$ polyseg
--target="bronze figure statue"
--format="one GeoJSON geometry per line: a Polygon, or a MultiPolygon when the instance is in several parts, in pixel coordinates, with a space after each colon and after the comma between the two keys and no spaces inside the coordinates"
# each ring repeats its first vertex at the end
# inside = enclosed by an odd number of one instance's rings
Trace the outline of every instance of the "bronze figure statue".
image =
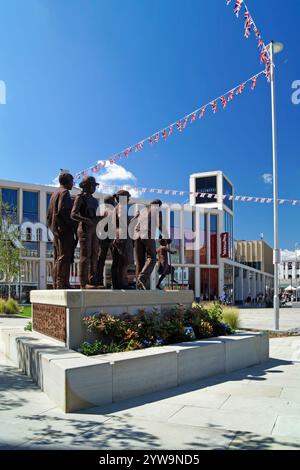
{"type": "Polygon", "coordinates": [[[128,204],[131,196],[129,192],[121,189],[115,196],[117,204],[114,210],[113,216],[113,220],[115,227],[115,235],[116,237],[112,245],[112,254],[113,258],[111,272],[113,289],[128,289],[128,266],[133,263],[133,243],[128,233],[128,228],[130,221],[128,214],[128,204]]]}
{"type": "Polygon", "coordinates": [[[160,210],[159,210],[162,205],[162,201],[158,199],[153,201],[138,214],[139,221],[136,228],[137,234],[138,236],[135,241],[136,274],[137,282],[137,289],[144,290],[150,290],[150,278],[156,263],[156,232],[159,231],[161,238],[162,230],[162,215],[160,210]]]}
{"type": "MultiPolygon", "coordinates": [[[[113,239],[109,238],[108,227],[108,222],[103,228],[104,234],[100,234],[99,244],[98,263],[97,271],[98,273],[98,281],[99,287],[104,287],[104,270],[105,264],[109,250],[112,252],[113,239]],[[101,238],[101,235],[104,235],[107,234],[107,238],[101,238]]],[[[104,202],[106,207],[103,216],[103,218],[109,219],[112,224],[113,218],[114,208],[116,204],[116,200],[114,196],[108,196],[104,198],[104,202]]]]}
{"type": "Polygon", "coordinates": [[[79,185],[82,190],[81,194],[76,196],[71,214],[71,218],[75,221],[79,223],[77,231],[78,237],[80,244],[80,267],[79,271],[80,281],[80,287],[83,289],[90,289],[97,288],[97,269],[99,245],[99,241],[97,237],[96,230],[97,223],[101,219],[97,215],[98,203],[97,199],[93,196],[98,185],[94,177],[90,176],[84,177],[79,185]]]}
{"type": "Polygon", "coordinates": [[[52,274],[54,289],[66,289],[70,288],[69,278],[70,276],[70,266],[73,261],[74,253],[77,244],[76,235],[76,230],[75,225],[71,219],[72,202],[70,192],[73,186],[73,176],[68,173],[62,173],[59,177],[59,181],[60,187],[53,193],[51,197],[47,214],[47,224],[54,236],[53,245],[53,257],[54,255],[52,274]]]}
{"type": "Polygon", "coordinates": [[[157,289],[161,290],[161,284],[167,275],[171,274],[171,285],[176,284],[178,282],[174,279],[175,269],[169,262],[168,255],[176,254],[176,251],[170,249],[169,245],[171,244],[172,240],[168,239],[160,239],[160,246],[157,250],[158,260],[158,273],[160,277],[156,287],[157,289]]]}

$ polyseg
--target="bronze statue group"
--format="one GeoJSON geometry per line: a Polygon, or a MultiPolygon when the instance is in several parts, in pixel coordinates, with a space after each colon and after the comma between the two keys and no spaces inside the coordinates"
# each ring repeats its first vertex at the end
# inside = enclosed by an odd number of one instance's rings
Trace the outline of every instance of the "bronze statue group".
{"type": "Polygon", "coordinates": [[[67,172],[59,175],[59,188],[51,195],[47,216],[48,226],[53,234],[53,268],[52,273],[54,289],[70,289],[70,269],[73,262],[75,249],[79,240],[80,246],[80,254],[79,273],[81,289],[96,289],[104,287],[104,272],[105,262],[110,250],[112,255],[112,261],[111,272],[113,289],[129,289],[128,280],[128,267],[133,264],[135,256],[136,274],[136,288],[142,290],[150,290],[150,279],[158,258],[159,266],[158,272],[160,277],[156,287],[160,290],[163,279],[170,273],[175,284],[174,271],[168,261],[168,256],[176,252],[170,250],[169,246],[172,241],[168,238],[163,238],[163,230],[161,208],[163,202],[158,199],[151,202],[140,211],[134,218],[134,224],[128,214],[129,203],[131,196],[128,191],[122,190],[111,196],[107,196],[104,200],[106,210],[103,215],[97,215],[98,201],[93,195],[98,185],[94,177],[90,176],[85,176],[80,183],[81,193],[76,196],[73,203],[70,192],[73,187],[73,176],[67,172]],[[108,229],[110,224],[114,229],[112,237],[108,236],[108,229]],[[160,247],[156,249],[156,233],[159,233],[160,247]],[[129,232],[129,227],[133,227],[134,237],[129,232]]]}

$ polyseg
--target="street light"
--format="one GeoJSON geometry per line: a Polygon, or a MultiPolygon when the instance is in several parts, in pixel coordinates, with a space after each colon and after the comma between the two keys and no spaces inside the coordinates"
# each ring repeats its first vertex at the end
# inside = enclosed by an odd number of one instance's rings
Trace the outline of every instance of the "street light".
{"type": "Polygon", "coordinates": [[[274,210],[274,299],[273,303],[274,307],[274,329],[279,331],[279,274],[280,254],[278,232],[278,187],[277,164],[277,140],[276,117],[275,83],[275,78],[274,55],[281,52],[284,47],[282,43],[272,41],[268,46],[271,63],[271,96],[272,118],[272,137],[273,159],[273,188],[274,210]]]}

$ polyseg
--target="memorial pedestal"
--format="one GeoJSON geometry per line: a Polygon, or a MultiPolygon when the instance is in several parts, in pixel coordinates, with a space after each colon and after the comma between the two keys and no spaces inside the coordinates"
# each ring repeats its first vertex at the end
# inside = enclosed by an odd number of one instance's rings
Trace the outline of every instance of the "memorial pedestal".
{"type": "Polygon", "coordinates": [[[182,305],[186,307],[190,307],[194,299],[194,292],[186,290],[180,291],[137,291],[105,290],[35,290],[31,291],[30,298],[32,304],[33,320],[33,330],[44,335],[51,337],[65,344],[68,348],[76,350],[86,338],[86,330],[82,320],[84,316],[100,313],[106,313],[114,315],[120,315],[124,313],[136,314],[140,309],[150,313],[154,308],[161,312],[169,310],[177,305],[182,305]]]}

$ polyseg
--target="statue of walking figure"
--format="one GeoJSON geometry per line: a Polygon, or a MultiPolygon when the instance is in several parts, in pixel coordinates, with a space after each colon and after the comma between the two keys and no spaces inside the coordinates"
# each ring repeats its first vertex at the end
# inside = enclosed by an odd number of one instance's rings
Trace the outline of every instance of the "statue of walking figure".
{"type": "Polygon", "coordinates": [[[97,224],[100,219],[97,215],[98,201],[93,195],[95,192],[98,185],[94,177],[90,176],[84,177],[79,185],[82,190],[81,194],[76,196],[71,214],[71,218],[75,221],[79,223],[77,233],[80,244],[80,266],[79,270],[80,282],[80,287],[83,289],[93,289],[97,288],[97,267],[98,261],[99,241],[96,232],[96,228],[97,224]]]}
{"type": "Polygon", "coordinates": [[[159,232],[161,239],[163,230],[162,223],[162,214],[160,210],[162,204],[161,200],[158,199],[153,201],[138,214],[138,223],[136,227],[137,236],[135,242],[136,275],[137,281],[137,289],[142,290],[150,290],[150,278],[156,263],[156,237],[158,236],[157,231],[159,232]]]}
{"type": "Polygon", "coordinates": [[[129,235],[128,230],[130,219],[128,215],[128,204],[131,196],[129,192],[125,190],[120,190],[115,196],[117,204],[114,210],[113,217],[113,221],[115,228],[115,239],[112,245],[112,251],[113,259],[111,271],[112,275],[112,281],[113,289],[128,289],[128,266],[133,263],[133,242],[129,235]]]}
{"type": "Polygon", "coordinates": [[[75,223],[71,220],[72,200],[70,194],[73,184],[73,176],[68,173],[62,173],[59,177],[59,181],[60,187],[52,194],[49,205],[47,216],[47,224],[54,236],[53,245],[53,257],[54,255],[52,274],[54,289],[70,289],[69,279],[70,275],[70,267],[73,261],[74,253],[77,244],[75,223]]]}
{"type": "Polygon", "coordinates": [[[108,196],[104,198],[105,210],[103,216],[108,222],[101,230],[99,241],[98,266],[97,270],[98,272],[98,281],[99,287],[104,287],[104,272],[105,264],[108,254],[109,250],[113,253],[113,239],[109,237],[109,223],[113,226],[113,220],[114,208],[116,204],[116,200],[114,196],[108,196]]]}

